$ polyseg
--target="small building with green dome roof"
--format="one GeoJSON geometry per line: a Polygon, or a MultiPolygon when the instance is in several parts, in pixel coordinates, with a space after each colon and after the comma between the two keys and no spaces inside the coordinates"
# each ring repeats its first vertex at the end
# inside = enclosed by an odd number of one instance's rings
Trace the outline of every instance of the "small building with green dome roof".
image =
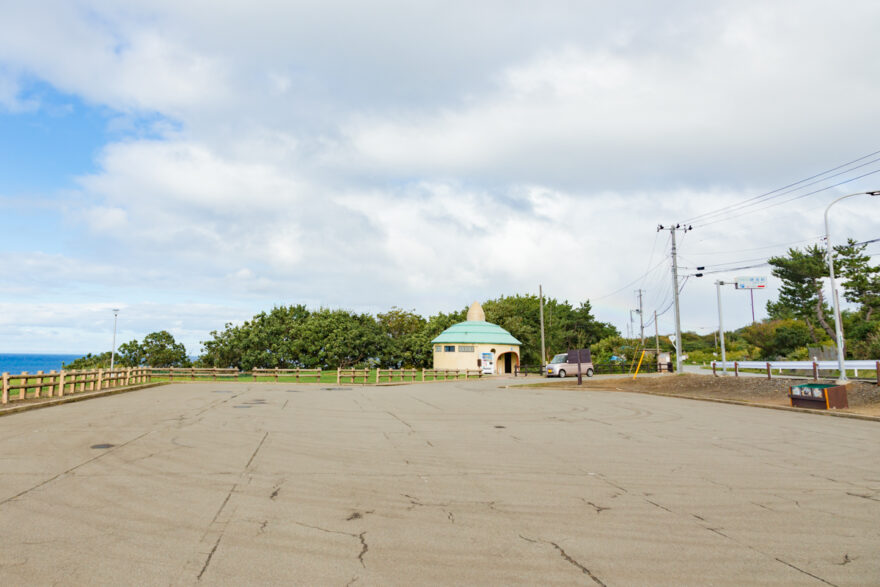
{"type": "Polygon", "coordinates": [[[484,373],[513,373],[515,367],[520,364],[520,350],[521,342],[500,326],[487,322],[483,311],[479,303],[474,302],[469,309],[466,321],[458,323],[446,329],[432,341],[433,347],[433,365],[435,369],[482,369],[484,373]]]}

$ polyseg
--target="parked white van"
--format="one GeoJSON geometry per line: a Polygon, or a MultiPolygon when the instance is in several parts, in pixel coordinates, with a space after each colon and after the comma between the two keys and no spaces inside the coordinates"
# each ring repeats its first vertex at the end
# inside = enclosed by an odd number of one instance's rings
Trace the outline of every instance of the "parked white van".
{"type": "Polygon", "coordinates": [[[571,350],[567,353],[556,354],[547,366],[547,376],[564,378],[567,376],[577,375],[578,371],[578,353],[580,353],[581,374],[587,377],[592,377],[594,372],[591,357],[590,349],[581,349],[577,350],[571,350]]]}

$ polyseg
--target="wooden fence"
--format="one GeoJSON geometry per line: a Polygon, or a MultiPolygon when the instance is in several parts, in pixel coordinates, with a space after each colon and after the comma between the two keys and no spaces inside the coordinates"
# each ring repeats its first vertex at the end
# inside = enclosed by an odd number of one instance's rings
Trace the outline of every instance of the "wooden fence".
{"type": "Polygon", "coordinates": [[[377,369],[376,383],[380,383],[384,377],[388,382],[392,382],[396,380],[402,382],[406,381],[415,382],[419,376],[419,370],[414,368],[408,369],[383,369],[377,369]]]}
{"type": "MultiPolygon", "coordinates": [[[[162,368],[140,367],[109,370],[58,371],[12,374],[2,373],[2,404],[19,400],[60,397],[77,393],[96,391],[150,383],[158,379],[173,381],[195,381],[209,378],[213,381],[226,378],[238,381],[241,376],[250,376],[255,383],[260,378],[269,378],[278,383],[280,378],[321,382],[323,369],[253,369],[249,371],[241,371],[236,368],[182,368],[174,367],[162,368]]],[[[483,375],[481,370],[405,369],[381,369],[373,370],[369,368],[338,368],[337,373],[337,385],[345,382],[367,384],[398,381],[403,382],[450,380],[479,378],[483,375]]]]}
{"type": "Polygon", "coordinates": [[[259,377],[273,377],[275,382],[279,382],[279,377],[294,377],[296,382],[300,382],[300,378],[314,379],[316,383],[321,381],[322,369],[318,368],[314,369],[281,369],[277,368],[271,369],[254,368],[250,372],[255,383],[259,377]]]}
{"type": "Polygon", "coordinates": [[[369,382],[371,371],[369,368],[357,369],[353,368],[347,369],[337,368],[337,384],[341,383],[346,379],[350,380],[351,383],[356,383],[358,378],[363,379],[364,384],[369,382]]]}
{"type": "Polygon", "coordinates": [[[215,382],[218,378],[232,378],[237,379],[242,372],[235,368],[221,368],[168,367],[164,368],[150,368],[154,377],[163,378],[167,377],[169,381],[182,380],[187,380],[195,381],[200,378],[210,377],[215,382]]]}
{"type": "Polygon", "coordinates": [[[6,404],[10,401],[58,397],[90,391],[96,391],[142,384],[151,382],[152,372],[151,368],[126,368],[113,370],[55,371],[47,373],[41,371],[31,374],[25,372],[13,375],[2,373],[2,397],[0,403],[6,404]]]}
{"type": "MultiPolygon", "coordinates": [[[[820,371],[828,371],[840,373],[838,361],[824,360],[822,361],[733,361],[725,363],[716,360],[711,363],[713,374],[717,376],[719,371],[731,363],[734,376],[739,376],[740,369],[759,369],[766,374],[767,380],[772,377],[771,369],[776,369],[778,374],[782,376],[783,370],[806,373],[811,372],[813,380],[819,380],[820,371]]],[[[864,371],[873,371],[878,386],[880,386],[880,361],[874,360],[846,360],[843,367],[848,370],[853,369],[857,379],[861,368],[864,371]]]]}

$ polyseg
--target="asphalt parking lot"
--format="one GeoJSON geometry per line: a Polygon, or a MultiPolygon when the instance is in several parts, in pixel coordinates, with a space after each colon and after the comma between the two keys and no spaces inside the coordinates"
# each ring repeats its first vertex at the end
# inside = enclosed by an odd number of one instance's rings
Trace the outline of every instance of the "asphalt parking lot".
{"type": "Polygon", "coordinates": [[[880,584],[880,423],[635,394],[498,387],[513,381],[484,380],[382,387],[212,383],[171,385],[0,417],[0,536],[0,584],[227,585],[257,584],[352,585],[472,584],[699,585],[855,585],[880,584]]]}

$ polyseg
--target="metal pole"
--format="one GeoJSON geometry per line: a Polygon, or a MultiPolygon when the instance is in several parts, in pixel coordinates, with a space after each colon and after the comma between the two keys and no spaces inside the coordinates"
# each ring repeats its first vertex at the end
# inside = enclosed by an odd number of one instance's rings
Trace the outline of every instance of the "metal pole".
{"type": "Polygon", "coordinates": [[[542,287],[539,283],[539,309],[541,333],[541,368],[542,376],[546,376],[545,361],[546,361],[545,346],[544,316],[543,307],[543,298],[542,287]]]}
{"type": "Polygon", "coordinates": [[[751,304],[752,320],[752,321],[753,326],[756,322],[755,318],[754,303],[754,289],[750,289],[751,304]]]}
{"type": "Polygon", "coordinates": [[[119,309],[113,309],[114,317],[113,340],[111,353],[111,357],[110,370],[112,371],[114,367],[115,357],[116,340],[117,320],[119,309]]]}
{"type": "Polygon", "coordinates": [[[839,379],[835,382],[839,385],[846,385],[848,381],[845,368],[844,347],[844,337],[842,327],[841,316],[837,293],[833,259],[833,249],[831,241],[828,214],[831,207],[836,203],[844,199],[859,195],[868,195],[875,196],[880,195],[880,191],[870,191],[866,192],[859,192],[846,195],[840,197],[831,202],[826,208],[824,215],[825,229],[826,233],[827,261],[829,269],[831,291],[834,308],[837,349],[839,372],[839,379]]]}
{"type": "Polygon", "coordinates": [[[676,372],[680,374],[682,366],[681,349],[681,332],[680,319],[679,296],[679,288],[676,241],[676,227],[670,228],[671,236],[671,251],[673,270],[673,289],[676,335],[675,345],[676,357],[676,372]]]}
{"type": "Polygon", "coordinates": [[[643,290],[639,289],[638,291],[639,299],[639,305],[640,327],[640,334],[641,344],[644,348],[644,328],[642,294],[643,290]]]}
{"type": "Polygon", "coordinates": [[[722,281],[715,281],[716,285],[719,317],[719,328],[721,348],[722,364],[722,375],[726,375],[726,357],[724,333],[723,324],[722,313],[721,290],[720,286],[726,283],[722,281]]]}

